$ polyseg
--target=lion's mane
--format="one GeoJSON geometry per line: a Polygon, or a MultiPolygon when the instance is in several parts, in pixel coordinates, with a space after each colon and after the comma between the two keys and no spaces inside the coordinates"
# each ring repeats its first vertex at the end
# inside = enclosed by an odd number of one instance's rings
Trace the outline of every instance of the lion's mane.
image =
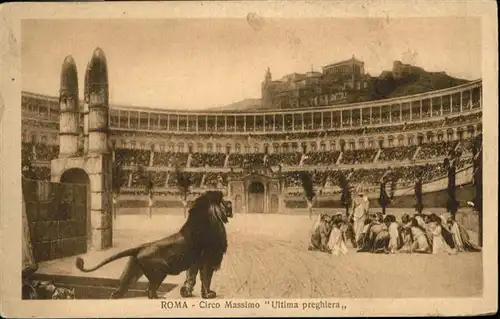
{"type": "Polygon", "coordinates": [[[227,208],[223,200],[223,194],[219,191],[208,191],[195,199],[192,207],[189,211],[188,219],[181,229],[180,233],[184,235],[192,244],[192,249],[208,264],[212,266],[214,270],[218,270],[221,265],[223,257],[227,250],[228,245],[227,240],[227,236],[224,223],[227,222],[227,208]]]}

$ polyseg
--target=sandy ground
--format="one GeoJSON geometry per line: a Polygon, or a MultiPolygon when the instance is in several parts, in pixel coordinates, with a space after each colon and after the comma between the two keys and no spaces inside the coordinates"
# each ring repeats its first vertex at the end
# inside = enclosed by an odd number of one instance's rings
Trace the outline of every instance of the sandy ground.
{"type": "MultiPolygon", "coordinates": [[[[478,296],[482,295],[482,253],[460,253],[454,256],[444,255],[378,255],[366,253],[356,253],[351,247],[348,255],[335,257],[325,253],[308,251],[309,233],[315,219],[303,214],[291,215],[264,215],[251,214],[247,215],[236,215],[227,226],[229,247],[220,271],[214,275],[212,288],[217,292],[220,298],[309,298],[332,297],[361,298],[461,297],[478,296]]],[[[140,214],[118,216],[114,224],[114,248],[101,252],[88,253],[84,257],[89,266],[122,249],[163,237],[179,229],[184,221],[183,213],[171,214],[158,214],[149,219],[144,211],[140,214]]],[[[63,274],[82,275],[74,266],[74,257],[46,263],[41,271],[63,274]]],[[[126,260],[119,260],[87,276],[118,279],[126,260]]],[[[164,282],[176,285],[165,297],[180,298],[179,290],[184,278],[184,273],[180,275],[167,277],[164,282]]],[[[200,286],[198,282],[194,292],[199,296],[200,286]]]]}

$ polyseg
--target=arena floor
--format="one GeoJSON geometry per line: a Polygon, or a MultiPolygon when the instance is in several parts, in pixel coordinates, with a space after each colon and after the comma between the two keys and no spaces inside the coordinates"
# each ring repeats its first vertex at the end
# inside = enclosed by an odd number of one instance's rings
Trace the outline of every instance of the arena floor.
{"type": "MultiPolygon", "coordinates": [[[[325,253],[308,251],[309,233],[315,219],[303,214],[288,215],[268,214],[235,215],[228,225],[229,248],[220,271],[215,274],[212,287],[220,298],[322,298],[329,297],[362,298],[460,297],[478,296],[482,295],[482,253],[461,253],[457,255],[379,255],[367,253],[357,253],[351,249],[347,255],[336,257],[325,253]]],[[[170,213],[157,211],[151,219],[147,218],[145,208],[136,214],[118,215],[114,225],[114,248],[103,252],[88,253],[85,258],[89,266],[122,249],[165,236],[179,229],[184,220],[182,212],[170,213]]],[[[50,262],[45,266],[60,274],[82,275],[74,266],[74,257],[50,262]]],[[[118,278],[126,260],[119,260],[93,273],[87,274],[104,278],[118,278]]],[[[163,283],[173,286],[166,294],[166,298],[180,298],[179,289],[185,277],[181,275],[167,277],[163,283]]],[[[199,295],[199,282],[195,292],[199,295]]],[[[400,210],[391,213],[401,214],[400,210]]]]}

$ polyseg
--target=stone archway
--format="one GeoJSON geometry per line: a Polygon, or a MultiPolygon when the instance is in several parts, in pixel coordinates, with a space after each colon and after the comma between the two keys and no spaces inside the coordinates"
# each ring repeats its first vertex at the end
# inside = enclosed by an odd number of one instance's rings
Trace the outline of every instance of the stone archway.
{"type": "Polygon", "coordinates": [[[248,190],[248,213],[265,213],[265,187],[263,183],[259,181],[254,181],[249,185],[248,190]]]}
{"type": "Polygon", "coordinates": [[[73,198],[73,202],[72,206],[73,216],[78,222],[75,223],[74,232],[80,234],[84,234],[86,245],[86,249],[90,248],[92,244],[92,236],[91,231],[92,231],[90,214],[91,206],[91,194],[90,179],[87,173],[82,168],[71,168],[63,172],[60,179],[61,189],[64,191],[70,191],[73,198]]]}

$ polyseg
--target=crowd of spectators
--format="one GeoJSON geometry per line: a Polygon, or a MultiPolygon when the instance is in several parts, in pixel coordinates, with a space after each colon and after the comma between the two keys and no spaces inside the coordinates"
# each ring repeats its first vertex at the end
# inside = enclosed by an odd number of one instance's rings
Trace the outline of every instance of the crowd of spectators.
{"type": "MultiPolygon", "coordinates": [[[[340,175],[349,176],[349,183],[353,188],[355,185],[372,186],[378,186],[383,175],[387,172],[387,168],[362,168],[351,171],[346,169],[340,170],[314,171],[310,172],[314,182],[315,187],[321,187],[325,186],[330,188],[335,186],[340,187],[340,175]]],[[[390,180],[395,182],[398,187],[408,187],[414,184],[417,172],[424,171],[423,182],[428,182],[434,179],[442,177],[446,175],[446,170],[441,162],[434,164],[419,165],[396,167],[391,169],[392,172],[388,175],[390,180]]],[[[300,176],[301,172],[287,172],[283,174],[286,187],[301,187],[301,181],[300,176]]],[[[470,166],[471,162],[470,158],[460,162],[459,168],[470,166]]]]}
{"type": "Polygon", "coordinates": [[[479,120],[482,118],[482,111],[476,113],[467,115],[459,116],[451,118],[445,118],[445,125],[453,125],[467,123],[479,120]]]}
{"type": "Polygon", "coordinates": [[[463,154],[472,154],[473,152],[473,148],[475,141],[475,137],[470,137],[461,141],[460,142],[459,148],[461,149],[463,154]]]}
{"type": "Polygon", "coordinates": [[[33,146],[35,146],[35,156],[36,160],[45,161],[49,161],[54,159],[58,157],[59,151],[59,146],[57,145],[48,145],[40,143],[37,143],[33,146]]]}
{"type": "Polygon", "coordinates": [[[207,165],[210,167],[223,167],[225,163],[226,155],[227,154],[219,153],[193,153],[192,152],[191,157],[190,167],[204,167],[207,165]]]}
{"type": "Polygon", "coordinates": [[[415,153],[417,149],[417,145],[411,145],[409,146],[399,146],[387,148],[382,149],[378,159],[379,162],[395,162],[412,160],[415,153]]]}
{"type": "Polygon", "coordinates": [[[22,167],[22,173],[23,177],[30,179],[43,180],[50,181],[51,177],[51,171],[50,167],[44,166],[30,165],[26,165],[22,167]]]}
{"type": "Polygon", "coordinates": [[[149,166],[150,157],[151,151],[147,150],[133,149],[125,149],[119,148],[115,150],[115,162],[120,166],[149,166]]]}
{"type": "Polygon", "coordinates": [[[227,184],[227,180],[224,175],[225,174],[211,172],[207,172],[205,175],[204,184],[207,188],[219,188],[226,187],[228,183],[227,184]]]}
{"type": "Polygon", "coordinates": [[[287,152],[285,153],[276,153],[268,154],[267,159],[267,164],[270,166],[277,166],[281,165],[286,166],[294,166],[299,165],[302,154],[298,152],[287,152]]]}
{"type": "Polygon", "coordinates": [[[231,167],[240,167],[242,166],[245,156],[246,155],[237,153],[238,154],[231,154],[228,160],[228,166],[231,167]]]}
{"type": "Polygon", "coordinates": [[[440,141],[442,142],[430,143],[422,144],[418,153],[417,154],[416,159],[421,160],[430,159],[438,157],[446,156],[450,150],[455,148],[459,141],[440,141]]]}
{"type": "Polygon", "coordinates": [[[264,159],[267,155],[263,153],[249,153],[251,154],[246,154],[243,158],[243,167],[260,167],[264,166],[264,159]]]}
{"type": "Polygon", "coordinates": [[[59,153],[59,145],[50,145],[39,143],[23,142],[21,147],[21,151],[22,159],[25,159],[41,161],[50,161],[58,157],[59,153]]]}
{"type": "Polygon", "coordinates": [[[330,165],[335,164],[341,152],[337,151],[321,151],[319,152],[311,152],[307,154],[304,158],[303,165],[330,165]]]}
{"type": "Polygon", "coordinates": [[[28,143],[24,142],[22,143],[21,152],[21,157],[23,161],[30,161],[33,159],[34,155],[34,148],[32,143],[28,143]]]}
{"type": "Polygon", "coordinates": [[[173,166],[186,167],[188,160],[189,154],[187,153],[173,152],[155,152],[153,156],[153,166],[164,166],[171,167],[173,166]]]}
{"type": "Polygon", "coordinates": [[[373,162],[374,158],[378,151],[377,149],[367,149],[363,150],[348,150],[344,151],[342,156],[341,163],[344,164],[356,164],[369,163],[373,162]]]}

